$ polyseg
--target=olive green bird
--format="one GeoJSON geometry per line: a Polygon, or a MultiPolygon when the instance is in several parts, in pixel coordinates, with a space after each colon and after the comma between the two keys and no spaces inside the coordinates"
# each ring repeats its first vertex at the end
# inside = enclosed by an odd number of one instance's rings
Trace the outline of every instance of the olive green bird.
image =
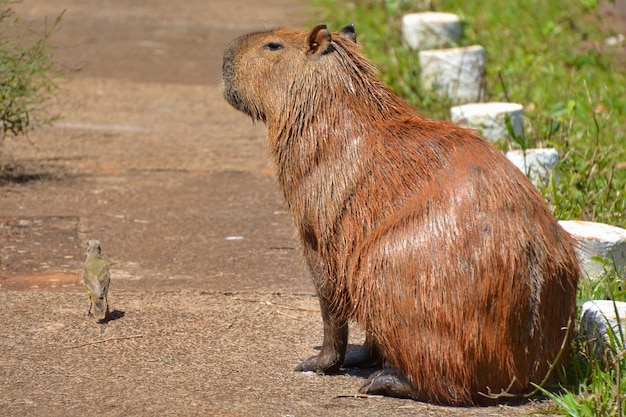
{"type": "Polygon", "coordinates": [[[87,252],[87,257],[83,267],[82,280],[90,299],[91,304],[88,315],[96,319],[96,321],[102,321],[106,319],[109,309],[107,297],[110,281],[110,275],[107,265],[102,257],[100,243],[98,240],[93,239],[88,241],[87,252]]]}

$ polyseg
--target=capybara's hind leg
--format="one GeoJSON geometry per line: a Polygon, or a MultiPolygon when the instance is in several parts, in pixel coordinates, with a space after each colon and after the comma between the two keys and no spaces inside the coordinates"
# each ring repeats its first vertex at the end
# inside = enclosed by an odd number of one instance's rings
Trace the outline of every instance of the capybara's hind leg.
{"type": "Polygon", "coordinates": [[[378,395],[384,395],[399,398],[414,398],[414,390],[412,385],[405,375],[394,368],[388,368],[379,371],[371,375],[359,391],[361,394],[378,395]]]}
{"type": "Polygon", "coordinates": [[[382,357],[378,348],[368,337],[366,339],[362,347],[355,351],[349,353],[346,357],[343,363],[343,367],[358,367],[365,368],[378,366],[382,366],[382,357]]]}

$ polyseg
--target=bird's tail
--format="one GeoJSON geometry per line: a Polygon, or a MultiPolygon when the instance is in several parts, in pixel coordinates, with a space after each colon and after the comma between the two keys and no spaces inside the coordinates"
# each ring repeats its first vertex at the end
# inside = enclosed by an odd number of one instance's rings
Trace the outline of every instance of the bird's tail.
{"type": "Polygon", "coordinates": [[[108,302],[106,297],[97,298],[93,296],[92,301],[92,312],[93,316],[97,321],[101,321],[105,319],[108,312],[108,302]]]}

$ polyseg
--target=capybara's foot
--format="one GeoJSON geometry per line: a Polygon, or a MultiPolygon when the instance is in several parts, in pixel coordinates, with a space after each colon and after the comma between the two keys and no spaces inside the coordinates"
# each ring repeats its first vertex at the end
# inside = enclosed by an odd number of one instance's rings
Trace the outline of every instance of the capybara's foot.
{"type": "Polygon", "coordinates": [[[346,357],[343,363],[343,367],[357,367],[361,368],[380,367],[382,366],[382,357],[376,345],[368,339],[364,343],[362,347],[349,353],[346,357]]]}
{"type": "Polygon", "coordinates": [[[395,369],[392,368],[388,369],[384,369],[371,375],[359,391],[361,394],[378,395],[384,395],[399,398],[413,398],[413,387],[404,374],[401,373],[395,369]]]}
{"type": "Polygon", "coordinates": [[[324,355],[321,353],[318,355],[313,356],[298,365],[295,369],[297,371],[313,371],[319,374],[326,374],[337,373],[342,365],[343,361],[336,357],[331,355],[324,355]]]}

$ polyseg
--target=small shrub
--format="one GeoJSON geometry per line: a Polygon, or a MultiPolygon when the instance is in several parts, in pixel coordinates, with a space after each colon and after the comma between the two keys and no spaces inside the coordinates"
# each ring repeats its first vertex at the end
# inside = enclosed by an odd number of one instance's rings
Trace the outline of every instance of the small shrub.
{"type": "Polygon", "coordinates": [[[32,29],[31,24],[23,24],[10,6],[15,1],[7,0],[0,0],[0,146],[5,138],[24,134],[37,127],[54,121],[57,116],[48,114],[45,108],[45,104],[51,97],[57,86],[55,81],[62,75],[62,71],[50,54],[51,48],[48,42],[53,33],[57,28],[62,18],[62,14],[58,16],[51,26],[46,25],[42,34],[38,35],[32,29]]]}

